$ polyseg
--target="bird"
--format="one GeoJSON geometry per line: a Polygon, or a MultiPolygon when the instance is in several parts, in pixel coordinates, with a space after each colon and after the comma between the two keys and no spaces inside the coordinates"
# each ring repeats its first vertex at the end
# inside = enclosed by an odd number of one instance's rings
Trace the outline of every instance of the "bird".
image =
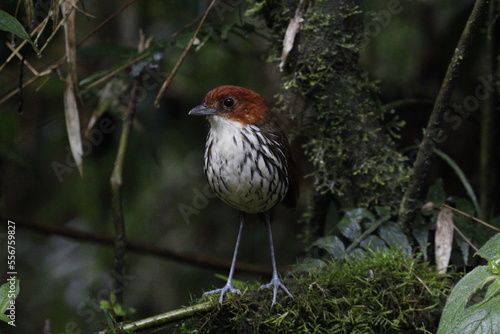
{"type": "Polygon", "coordinates": [[[249,89],[231,85],[223,85],[213,89],[206,94],[204,102],[189,111],[189,115],[207,116],[210,127],[206,142],[204,158],[204,173],[213,192],[224,202],[239,211],[239,228],[227,283],[223,288],[205,292],[205,295],[220,293],[219,303],[222,305],[225,293],[241,294],[241,290],[234,288],[232,281],[244,222],[246,214],[256,214],[263,218],[267,228],[273,273],[270,283],[261,286],[259,290],[273,288],[273,297],[271,307],[275,306],[279,289],[283,290],[287,295],[293,298],[292,294],[281,281],[278,275],[271,226],[271,210],[280,203],[292,208],[296,206],[299,194],[295,163],[292,156],[289,142],[276,116],[271,113],[268,103],[261,95],[249,89]]]}

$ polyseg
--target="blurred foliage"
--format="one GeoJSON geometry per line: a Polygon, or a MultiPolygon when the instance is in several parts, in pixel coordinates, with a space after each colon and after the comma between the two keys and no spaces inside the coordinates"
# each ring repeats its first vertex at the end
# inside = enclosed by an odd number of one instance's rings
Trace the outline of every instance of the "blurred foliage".
{"type": "MultiPolygon", "coordinates": [[[[5,98],[18,87],[20,68],[16,55],[0,69],[0,208],[2,219],[33,221],[40,224],[88,231],[101,235],[112,235],[109,182],[133,71],[144,69],[136,119],[125,162],[123,199],[128,238],[171,249],[230,259],[237,230],[237,214],[206,192],[202,166],[206,125],[199,119],[188,118],[187,112],[201,101],[206,91],[220,84],[236,84],[261,92],[289,122],[287,130],[295,129],[294,148],[303,175],[318,167],[329,175],[319,179],[322,185],[333,180],[330,175],[347,171],[326,171],[331,164],[344,166],[350,152],[341,151],[342,162],[332,157],[322,166],[312,145],[322,145],[319,135],[333,135],[344,141],[333,118],[321,128],[308,128],[315,139],[307,144],[300,130],[307,117],[317,117],[290,90],[280,91],[282,84],[310,83],[312,95],[324,77],[282,76],[274,66],[281,48],[280,35],[255,16],[244,15],[249,8],[256,14],[266,2],[220,1],[201,30],[198,45],[189,53],[158,109],[152,106],[155,95],[193,33],[197,17],[206,9],[208,1],[166,1],[140,0],[128,7],[78,47],[77,64],[80,89],[79,110],[86,150],[83,159],[84,179],[72,167],[64,121],[63,98],[65,68],[64,64],[37,79],[28,66],[24,68],[24,81],[36,80],[24,88],[24,112],[18,115],[19,94],[5,98]],[[136,51],[141,29],[146,38],[153,37],[150,50],[136,51]],[[54,169],[54,162],[68,167],[60,179],[54,169]],[[306,156],[300,151],[305,143],[310,155],[306,156]],[[180,208],[193,208],[187,216],[180,208]]],[[[303,195],[296,213],[278,209],[275,215],[275,245],[280,264],[293,263],[304,255],[303,248],[308,246],[316,255],[335,257],[339,262],[315,258],[323,267],[307,266],[311,273],[296,274],[295,300],[282,299],[283,305],[321,326],[350,321],[347,317],[383,316],[385,320],[374,325],[396,332],[405,327],[417,308],[403,292],[412,286],[416,303],[443,305],[439,297],[446,288],[444,279],[435,280],[434,269],[421,261],[391,252],[370,256],[373,249],[388,249],[393,239],[419,247],[425,260],[432,261],[432,239],[438,205],[447,201],[468,214],[477,215],[459,178],[448,164],[436,158],[430,170],[422,202],[435,201],[435,209],[417,216],[420,228],[404,238],[393,224],[393,209],[388,206],[358,208],[346,205],[339,196],[325,204],[325,224],[307,232],[295,223],[313,196],[311,177],[300,181],[303,195]],[[374,280],[391,279],[398,298],[391,307],[381,308],[369,279],[370,268],[374,273],[374,280]],[[343,310],[330,319],[321,319],[321,307],[343,310]],[[438,291],[431,296],[417,280],[413,272],[438,291]],[[354,257],[343,261],[341,253],[351,246],[354,257]],[[306,242],[296,242],[298,233],[309,234],[306,242]],[[325,298],[317,283],[323,279],[321,286],[332,299],[325,298]],[[345,297],[358,289],[361,283],[363,294],[345,297]],[[394,313],[396,303],[404,308],[401,314],[394,313]],[[416,270],[405,270],[401,262],[416,270]]],[[[364,75],[356,78],[361,90],[380,95],[378,103],[366,105],[366,113],[384,117],[374,131],[387,131],[397,150],[417,144],[445,69],[473,2],[449,0],[400,2],[402,10],[383,20],[388,1],[372,0],[363,2],[366,22],[378,23],[365,32],[368,37],[358,52],[364,75]]],[[[17,332],[40,333],[47,327],[54,333],[75,331],[90,333],[106,327],[110,319],[100,306],[113,306],[110,295],[113,260],[112,246],[97,245],[21,228],[16,233],[18,270],[24,288],[16,299],[17,332]]],[[[220,282],[210,270],[129,252],[126,259],[127,279],[124,304],[136,308],[135,318],[150,316],[188,303],[191,297],[220,282]]],[[[478,186],[479,111],[475,110],[466,116],[449,111],[461,121],[443,125],[449,139],[439,146],[459,166],[475,190],[478,186]]],[[[61,31],[50,37],[61,17],[51,17],[43,33],[33,38],[39,47],[49,43],[38,57],[28,45],[22,50],[28,65],[40,72],[50,69],[66,53],[61,31]]],[[[77,14],[77,42],[81,40],[125,3],[119,0],[103,1],[87,0],[77,14]]],[[[267,247],[254,246],[268,244],[264,227],[255,221],[245,229],[238,259],[261,264],[269,264],[267,247]]],[[[477,73],[483,73],[484,43],[481,38],[453,99],[460,104],[478,87],[477,73]]],[[[469,218],[455,215],[455,224],[477,245],[483,244],[492,233],[485,228],[474,225],[469,218]]],[[[30,32],[28,16],[15,0],[1,0],[0,9],[13,16],[30,32]]],[[[475,264],[467,246],[457,236],[451,263],[458,266],[475,264]]],[[[261,327],[267,329],[288,319],[280,312],[263,311],[261,327]]],[[[21,41],[0,30],[0,67],[13,54],[4,41],[21,41]]],[[[274,23],[284,28],[294,11],[294,1],[274,2],[289,9],[274,23]]],[[[49,0],[41,0],[33,18],[36,27],[51,9],[49,0]]],[[[437,307],[421,311],[418,316],[431,314],[433,321],[422,317],[419,325],[430,331],[438,314],[437,307]]],[[[350,102],[348,91],[323,109],[330,119],[341,102],[350,102]]],[[[231,306],[236,297],[221,310],[221,314],[242,314],[231,306]]],[[[307,28],[314,33],[316,23],[322,25],[321,14],[307,28]]],[[[242,281],[255,280],[255,276],[236,274],[242,281]]],[[[331,76],[329,63],[318,63],[331,76]]],[[[256,305],[242,298],[241,307],[256,305]]],[[[375,189],[385,189],[383,176],[375,189]]],[[[372,168],[384,164],[377,160],[370,162],[372,168]]],[[[0,263],[0,283],[6,272],[0,263]]],[[[261,297],[247,292],[247,296],[259,301],[261,297]]],[[[386,158],[402,162],[400,155],[386,158]]],[[[372,132],[359,139],[370,141],[372,132]]],[[[371,187],[362,181],[363,192],[371,187]]],[[[352,47],[344,44],[340,47],[349,51],[352,47]]],[[[395,168],[408,168],[404,162],[395,168]]],[[[260,316],[249,307],[252,316],[260,316]]]]}

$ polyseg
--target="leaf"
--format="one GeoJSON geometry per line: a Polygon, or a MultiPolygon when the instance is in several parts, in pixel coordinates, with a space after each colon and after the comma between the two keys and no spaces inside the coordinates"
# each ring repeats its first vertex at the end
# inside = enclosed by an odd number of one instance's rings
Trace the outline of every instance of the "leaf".
{"type": "Polygon", "coordinates": [[[443,204],[445,203],[446,197],[444,190],[443,183],[442,179],[438,179],[435,184],[430,187],[427,194],[426,200],[428,201],[432,201],[435,205],[435,207],[439,207],[443,204]]]}
{"type": "Polygon", "coordinates": [[[374,208],[377,214],[377,221],[388,221],[391,217],[391,212],[389,207],[385,206],[377,206],[374,208]]]}
{"type": "Polygon", "coordinates": [[[345,247],[342,241],[336,236],[327,236],[317,240],[313,245],[314,246],[318,247],[324,250],[329,254],[336,259],[342,258],[344,256],[345,252],[345,247]]]}
{"type": "Polygon", "coordinates": [[[496,333],[500,332],[500,317],[497,316],[500,314],[500,297],[499,294],[485,302],[479,303],[475,305],[467,307],[468,302],[475,292],[481,289],[488,283],[497,278],[499,276],[491,275],[487,266],[479,266],[461,279],[456,285],[448,299],[443,311],[437,334],[449,334],[496,333]]]}
{"type": "Polygon", "coordinates": [[[82,163],[82,156],[83,154],[82,145],[79,116],[76,98],[75,95],[73,83],[72,76],[68,74],[66,78],[66,83],[64,93],[64,108],[65,112],[66,128],[70,145],[71,152],[73,157],[75,161],[75,164],[78,169],[81,176],[83,176],[82,163]]]}
{"type": "Polygon", "coordinates": [[[116,294],[115,293],[111,293],[110,296],[110,302],[112,305],[116,304],[117,300],[116,294]]]}
{"type": "Polygon", "coordinates": [[[486,243],[476,254],[487,260],[491,260],[491,259],[500,255],[500,233],[497,233],[496,235],[489,239],[486,243]]]}
{"type": "Polygon", "coordinates": [[[108,301],[104,300],[101,300],[100,303],[100,309],[104,310],[108,310],[111,309],[111,305],[108,301]]]}
{"type": "Polygon", "coordinates": [[[6,31],[14,34],[30,43],[33,49],[38,53],[40,53],[39,49],[35,45],[22,25],[18,20],[9,14],[2,10],[0,10],[0,30],[6,31]]]}
{"type": "Polygon", "coordinates": [[[360,248],[354,248],[348,255],[348,257],[352,259],[358,259],[363,257],[366,253],[365,251],[360,248]]]}
{"type": "Polygon", "coordinates": [[[399,248],[407,254],[411,254],[411,247],[406,236],[402,231],[400,227],[397,223],[391,222],[387,222],[381,226],[378,230],[379,237],[385,241],[389,246],[395,248],[399,248]]]}
{"type": "Polygon", "coordinates": [[[319,259],[313,258],[305,258],[302,262],[294,266],[292,272],[295,273],[312,272],[326,266],[325,262],[319,259]]]}
{"type": "Polygon", "coordinates": [[[383,251],[387,249],[385,242],[378,237],[374,235],[370,235],[367,237],[362,241],[361,240],[360,246],[364,248],[366,250],[379,251],[383,251]]]}
{"type": "Polygon", "coordinates": [[[442,207],[437,218],[437,228],[435,234],[435,251],[436,263],[438,268],[438,272],[442,274],[446,273],[446,267],[448,266],[451,255],[453,239],[453,234],[454,230],[453,225],[453,213],[450,209],[446,207],[442,207]]]}
{"type": "Polygon", "coordinates": [[[7,308],[10,302],[10,300],[8,297],[8,292],[10,287],[10,283],[8,282],[0,286],[0,313],[2,313],[3,314],[7,308]]]}
{"type": "Polygon", "coordinates": [[[14,297],[8,295],[12,294],[10,289],[11,285],[10,281],[7,282],[0,286],[0,314],[6,313],[5,312],[10,305],[11,301],[16,299],[19,293],[20,289],[20,283],[19,279],[15,279],[15,288],[14,297]]]}
{"type": "Polygon", "coordinates": [[[120,304],[117,304],[113,306],[113,311],[115,315],[121,316],[125,316],[127,312],[124,306],[120,304]]]}
{"type": "Polygon", "coordinates": [[[414,226],[412,229],[412,232],[413,236],[416,240],[420,248],[423,255],[423,259],[427,261],[428,254],[427,256],[427,252],[429,233],[429,229],[424,223],[421,215],[416,215],[414,226]]]}
{"type": "Polygon", "coordinates": [[[358,208],[353,210],[349,211],[343,216],[338,225],[340,232],[346,237],[352,241],[359,237],[361,234],[361,226],[360,224],[362,220],[366,218],[371,221],[376,220],[372,213],[368,210],[363,208],[358,208]]]}
{"type": "Polygon", "coordinates": [[[489,286],[485,295],[483,302],[486,302],[497,294],[500,290],[500,276],[498,276],[489,286]]]}
{"type": "Polygon", "coordinates": [[[0,314],[0,320],[8,323],[9,321],[10,323],[11,319],[7,317],[8,316],[4,314],[0,314]]]}
{"type": "Polygon", "coordinates": [[[457,325],[453,330],[452,334],[466,334],[489,333],[500,333],[500,311],[500,298],[491,299],[487,302],[483,304],[470,307],[462,318],[458,321],[457,325]]]}
{"type": "MultiPolygon", "coordinates": [[[[471,240],[475,240],[477,235],[478,230],[475,223],[471,223],[471,218],[457,213],[454,217],[454,225],[465,235],[471,240]]],[[[456,209],[457,209],[466,213],[472,216],[476,216],[476,211],[472,202],[464,198],[454,198],[456,209]]],[[[465,264],[467,265],[469,260],[470,246],[462,237],[456,237],[455,240],[459,246],[462,253],[463,259],[465,264]]]]}

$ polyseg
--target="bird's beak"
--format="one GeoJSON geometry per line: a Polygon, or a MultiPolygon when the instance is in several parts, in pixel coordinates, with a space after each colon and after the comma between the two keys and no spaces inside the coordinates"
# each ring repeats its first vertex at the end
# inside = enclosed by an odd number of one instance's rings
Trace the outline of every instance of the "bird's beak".
{"type": "Polygon", "coordinates": [[[208,107],[206,104],[203,104],[199,105],[189,111],[188,115],[195,115],[204,116],[213,115],[218,113],[218,111],[217,109],[208,107]]]}

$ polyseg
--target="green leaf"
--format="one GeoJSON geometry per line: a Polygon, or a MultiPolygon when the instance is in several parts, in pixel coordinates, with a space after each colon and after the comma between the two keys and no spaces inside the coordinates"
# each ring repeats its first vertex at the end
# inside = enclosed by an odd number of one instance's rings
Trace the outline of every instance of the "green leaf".
{"type": "Polygon", "coordinates": [[[7,317],[8,316],[4,314],[0,314],[0,320],[8,323],[9,321],[10,323],[11,319],[7,317]]]}
{"type": "Polygon", "coordinates": [[[9,281],[1,286],[0,287],[0,312],[1,314],[5,313],[5,312],[10,305],[11,300],[15,300],[16,299],[18,295],[20,290],[19,281],[17,278],[15,281],[15,292],[13,297],[8,295],[12,295],[11,290],[10,291],[11,284],[9,281]]]}
{"type": "Polygon", "coordinates": [[[367,237],[362,241],[361,240],[360,246],[366,250],[379,251],[385,251],[387,248],[385,242],[378,237],[374,235],[370,235],[367,237]]]}
{"type": "Polygon", "coordinates": [[[325,262],[319,259],[313,258],[305,258],[302,262],[294,266],[292,272],[297,273],[301,273],[312,272],[317,270],[326,266],[325,262]]]}
{"type": "Polygon", "coordinates": [[[120,316],[125,316],[127,312],[124,306],[120,304],[115,304],[113,308],[114,314],[120,316]]]}
{"type": "Polygon", "coordinates": [[[363,249],[359,248],[354,248],[348,255],[348,257],[351,259],[359,259],[363,257],[366,253],[363,249]]]}
{"type": "Polygon", "coordinates": [[[104,300],[101,300],[100,303],[100,309],[104,310],[108,310],[111,309],[111,305],[108,301],[104,300]]]}
{"type": "Polygon", "coordinates": [[[358,238],[361,234],[361,226],[360,224],[363,219],[368,219],[374,222],[375,218],[369,210],[362,208],[358,208],[353,210],[349,211],[343,216],[338,225],[340,232],[346,237],[352,241],[358,238]]]}
{"type": "Polygon", "coordinates": [[[15,18],[9,14],[2,10],[0,10],[0,30],[6,31],[14,34],[30,43],[33,49],[38,53],[40,52],[27,33],[19,21],[15,18]]]}
{"type": "Polygon", "coordinates": [[[487,241],[486,243],[476,254],[487,260],[491,260],[491,259],[500,255],[500,233],[497,233],[497,234],[487,241]]]}
{"type": "Polygon", "coordinates": [[[438,179],[435,184],[430,187],[428,191],[426,199],[428,200],[426,201],[432,201],[435,205],[436,208],[438,208],[443,204],[445,203],[446,197],[444,190],[443,183],[442,179],[438,179]]]}
{"type": "Polygon", "coordinates": [[[407,254],[411,254],[411,247],[406,236],[403,232],[398,224],[393,222],[386,222],[378,229],[378,233],[381,239],[383,239],[389,246],[397,249],[399,248],[407,254]]]}
{"type": "Polygon", "coordinates": [[[500,276],[499,276],[490,284],[485,295],[483,302],[486,302],[497,294],[500,290],[500,276]]]}
{"type": "Polygon", "coordinates": [[[500,314],[500,296],[493,297],[486,301],[468,307],[467,304],[474,293],[481,289],[488,283],[497,278],[497,276],[491,275],[487,266],[478,266],[471,272],[462,278],[457,284],[453,290],[444,308],[437,334],[449,334],[496,333],[500,332],[500,317],[497,316],[500,314]]]}
{"type": "Polygon", "coordinates": [[[416,215],[415,220],[414,227],[413,225],[412,232],[413,236],[416,240],[420,248],[421,253],[423,256],[424,260],[427,260],[428,255],[427,254],[427,248],[429,244],[428,240],[429,238],[429,228],[424,222],[421,215],[416,215]]]}
{"type": "Polygon", "coordinates": [[[8,297],[8,293],[10,285],[9,281],[1,286],[0,287],[0,313],[2,313],[3,314],[6,310],[10,302],[10,300],[8,297]]]}
{"type": "Polygon", "coordinates": [[[389,207],[385,206],[377,206],[374,208],[377,214],[377,221],[388,221],[391,217],[391,212],[389,207]]]}
{"type": "MultiPolygon", "coordinates": [[[[477,235],[477,229],[475,224],[471,224],[471,219],[461,214],[454,214],[453,220],[455,225],[470,239],[475,239],[475,235],[477,235]]],[[[472,216],[476,216],[476,211],[472,202],[464,198],[454,198],[455,203],[457,209],[466,213],[472,216]]],[[[455,231],[455,240],[459,246],[462,253],[464,264],[468,265],[470,245],[455,231]]]]}
{"type": "Polygon", "coordinates": [[[317,240],[313,245],[318,247],[324,250],[330,254],[333,258],[338,259],[344,256],[345,252],[345,247],[342,241],[336,236],[327,236],[317,240]]]}
{"type": "Polygon", "coordinates": [[[110,296],[110,302],[112,305],[116,304],[117,300],[116,294],[115,293],[111,293],[110,296]]]}

